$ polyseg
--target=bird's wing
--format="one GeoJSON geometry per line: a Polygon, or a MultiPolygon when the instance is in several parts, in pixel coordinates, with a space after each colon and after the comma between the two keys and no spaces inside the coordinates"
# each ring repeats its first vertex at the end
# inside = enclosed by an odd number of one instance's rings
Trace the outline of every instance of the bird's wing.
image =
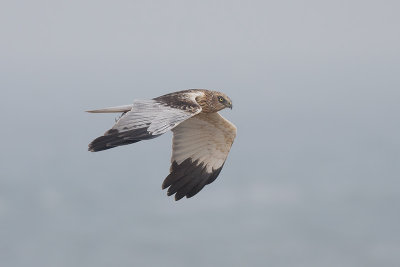
{"type": "Polygon", "coordinates": [[[131,110],[123,114],[113,127],[102,136],[97,138],[89,144],[89,151],[99,151],[109,149],[114,147],[134,143],[143,140],[151,139],[163,134],[189,118],[201,112],[201,108],[197,103],[195,98],[202,92],[196,92],[179,95],[174,102],[172,98],[164,99],[162,97],[150,100],[138,100],[134,102],[131,110]]]}
{"type": "Polygon", "coordinates": [[[217,113],[201,113],[183,122],[173,129],[173,149],[171,161],[172,163],[170,173],[163,182],[162,189],[169,187],[167,195],[175,195],[175,199],[178,200],[185,196],[189,198],[198,193],[204,186],[213,182],[219,174],[227,157],[236,134],[236,127],[217,113]]]}

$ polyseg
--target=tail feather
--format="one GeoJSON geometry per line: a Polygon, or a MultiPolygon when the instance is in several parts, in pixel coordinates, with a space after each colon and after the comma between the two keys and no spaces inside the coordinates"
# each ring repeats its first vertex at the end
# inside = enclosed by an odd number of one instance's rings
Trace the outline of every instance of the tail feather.
{"type": "Polygon", "coordinates": [[[116,113],[127,112],[131,110],[133,106],[133,104],[129,104],[131,105],[125,105],[113,107],[111,107],[100,109],[86,111],[86,112],[93,113],[116,113]]]}

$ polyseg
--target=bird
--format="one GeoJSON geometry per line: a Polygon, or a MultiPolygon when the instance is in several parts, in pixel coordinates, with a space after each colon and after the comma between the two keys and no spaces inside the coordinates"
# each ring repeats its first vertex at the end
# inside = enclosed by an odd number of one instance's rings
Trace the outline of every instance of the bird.
{"type": "Polygon", "coordinates": [[[232,101],[228,96],[221,92],[204,89],[188,89],[167,94],[148,100],[135,100],[133,104],[86,111],[92,113],[121,113],[114,126],[89,144],[88,151],[96,152],[155,138],[171,130],[173,134],[170,173],[164,180],[162,184],[162,189],[167,189],[167,196],[175,195],[176,202],[184,197],[191,198],[199,192],[207,185],[215,181],[223,167],[236,135],[237,130],[236,126],[220,115],[218,111],[228,108],[232,109],[232,101]]]}

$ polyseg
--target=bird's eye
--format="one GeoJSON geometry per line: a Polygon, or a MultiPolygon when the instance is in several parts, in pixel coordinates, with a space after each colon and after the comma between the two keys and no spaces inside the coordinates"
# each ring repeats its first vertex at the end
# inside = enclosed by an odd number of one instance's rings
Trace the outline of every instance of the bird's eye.
{"type": "Polygon", "coordinates": [[[221,97],[218,97],[219,102],[223,102],[225,100],[221,97]]]}

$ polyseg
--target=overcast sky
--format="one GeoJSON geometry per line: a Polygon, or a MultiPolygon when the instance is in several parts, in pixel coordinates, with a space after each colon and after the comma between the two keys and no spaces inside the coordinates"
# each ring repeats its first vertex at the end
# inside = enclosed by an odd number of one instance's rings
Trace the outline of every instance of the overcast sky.
{"type": "Polygon", "coordinates": [[[200,266],[400,266],[400,122],[400,22],[399,1],[11,1],[5,0],[0,7],[0,107],[1,114],[0,189],[0,266],[200,266]],[[176,202],[161,189],[161,183],[168,174],[171,149],[171,133],[155,139],[98,153],[87,152],[87,144],[112,126],[116,115],[86,114],[84,110],[132,103],[134,99],[145,99],[188,88],[206,88],[223,91],[233,100],[234,109],[221,112],[238,127],[238,134],[227,161],[218,179],[193,198],[176,202]]]}

